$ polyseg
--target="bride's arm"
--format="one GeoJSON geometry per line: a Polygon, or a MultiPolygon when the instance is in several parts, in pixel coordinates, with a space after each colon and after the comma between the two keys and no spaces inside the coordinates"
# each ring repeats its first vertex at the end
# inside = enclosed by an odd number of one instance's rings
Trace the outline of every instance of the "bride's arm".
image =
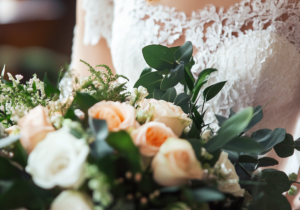
{"type": "Polygon", "coordinates": [[[88,69],[85,64],[81,63],[80,60],[81,59],[87,62],[93,66],[100,64],[107,64],[114,72],[111,56],[110,50],[104,38],[101,38],[97,45],[83,45],[84,29],[84,25],[85,25],[84,21],[85,13],[81,6],[83,1],[84,0],[77,0],[76,21],[76,31],[74,36],[73,51],[73,63],[72,67],[82,76],[88,76],[89,74],[88,69]]]}

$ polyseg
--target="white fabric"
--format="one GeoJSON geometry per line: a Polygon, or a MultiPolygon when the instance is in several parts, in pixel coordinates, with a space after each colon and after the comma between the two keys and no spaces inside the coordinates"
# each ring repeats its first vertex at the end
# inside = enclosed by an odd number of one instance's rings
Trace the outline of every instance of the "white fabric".
{"type": "MultiPolygon", "coordinates": [[[[210,122],[214,120],[213,113],[228,115],[232,106],[236,112],[248,106],[263,105],[274,98],[267,108],[264,119],[259,128],[267,127],[272,129],[276,127],[285,127],[299,110],[300,94],[300,57],[299,53],[300,47],[300,4],[285,0],[265,0],[263,4],[260,0],[244,0],[240,3],[233,6],[225,12],[223,9],[217,10],[215,6],[210,5],[201,10],[193,12],[191,17],[187,18],[186,14],[175,9],[159,5],[148,5],[145,0],[85,0],[83,6],[86,11],[84,44],[96,44],[103,36],[107,41],[110,47],[113,61],[117,73],[126,75],[131,81],[128,87],[132,87],[145,65],[141,50],[145,45],[156,44],[170,45],[181,36],[185,36],[186,41],[192,41],[197,52],[195,54],[196,64],[193,69],[195,79],[200,71],[206,68],[215,67],[220,71],[211,77],[210,84],[225,80],[229,80],[222,92],[207,106],[212,107],[207,113],[206,120],[210,122]],[[251,25],[253,29],[245,31],[241,30],[244,25],[251,25]],[[287,20],[282,20],[282,15],[287,15],[287,20]],[[207,23],[212,24],[203,31],[207,23]]],[[[291,167],[287,170],[298,172],[298,167],[291,167]]]]}

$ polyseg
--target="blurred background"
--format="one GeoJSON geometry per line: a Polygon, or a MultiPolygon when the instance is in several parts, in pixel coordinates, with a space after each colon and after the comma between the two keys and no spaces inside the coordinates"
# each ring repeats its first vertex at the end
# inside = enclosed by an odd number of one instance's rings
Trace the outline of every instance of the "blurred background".
{"type": "Polygon", "coordinates": [[[6,71],[14,74],[22,74],[27,81],[35,72],[42,81],[45,71],[51,81],[55,82],[58,70],[70,62],[71,56],[72,41],[75,22],[75,12],[76,0],[0,0],[0,71],[6,64],[6,71]]]}

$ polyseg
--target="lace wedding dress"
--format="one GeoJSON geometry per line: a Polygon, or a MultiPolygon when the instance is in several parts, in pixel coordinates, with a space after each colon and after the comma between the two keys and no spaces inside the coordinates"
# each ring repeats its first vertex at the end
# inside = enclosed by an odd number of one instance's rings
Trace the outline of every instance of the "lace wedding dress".
{"type": "MultiPolygon", "coordinates": [[[[236,111],[249,106],[264,105],[272,100],[265,109],[263,122],[255,129],[282,127],[293,131],[298,119],[297,117],[300,107],[300,5],[287,0],[244,0],[240,3],[233,6],[225,12],[223,9],[217,10],[215,6],[209,5],[204,9],[193,12],[191,17],[187,17],[185,13],[179,11],[175,8],[171,8],[159,5],[148,5],[145,0],[85,0],[82,6],[86,13],[85,19],[84,44],[96,45],[101,38],[105,38],[110,48],[114,66],[117,73],[127,76],[131,81],[128,86],[132,87],[145,65],[141,50],[146,45],[153,44],[172,45],[180,36],[184,35],[186,40],[192,42],[196,51],[194,55],[196,64],[192,70],[195,77],[204,69],[213,67],[218,69],[218,73],[213,74],[210,79],[211,84],[221,81],[228,80],[222,92],[207,106],[211,107],[205,116],[208,122],[215,121],[214,113],[229,115],[231,106],[236,111]],[[251,25],[251,30],[243,31],[242,26],[251,25]],[[286,20],[282,20],[283,15],[287,16],[286,20]]],[[[295,155],[289,158],[284,170],[288,173],[294,172],[298,173],[298,162],[295,155]]],[[[291,134],[299,136],[299,133],[295,132],[291,134]]]]}

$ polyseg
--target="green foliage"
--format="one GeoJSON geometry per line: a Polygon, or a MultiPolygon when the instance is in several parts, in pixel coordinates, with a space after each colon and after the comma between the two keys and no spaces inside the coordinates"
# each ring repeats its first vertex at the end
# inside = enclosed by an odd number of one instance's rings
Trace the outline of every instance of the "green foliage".
{"type": "Polygon", "coordinates": [[[140,154],[138,149],[133,143],[129,134],[124,131],[119,131],[121,132],[114,133],[110,133],[106,140],[108,144],[122,155],[124,155],[129,162],[130,164],[131,169],[136,172],[141,170],[140,163],[140,154]]]}
{"type": "Polygon", "coordinates": [[[106,71],[98,71],[86,62],[82,60],[81,61],[89,67],[89,70],[91,74],[92,75],[85,79],[83,83],[84,84],[80,84],[81,88],[78,91],[87,93],[94,97],[97,101],[107,100],[108,101],[119,101],[124,102],[126,98],[129,94],[126,90],[126,83],[120,84],[117,82],[118,78],[123,78],[127,80],[129,79],[127,78],[122,75],[117,75],[119,74],[114,75],[109,67],[105,65],[97,65],[96,68],[101,67],[105,68],[106,71]]]}
{"type": "Polygon", "coordinates": [[[218,135],[214,137],[206,144],[206,148],[208,152],[212,152],[223,147],[224,146],[240,134],[247,126],[251,120],[252,118],[253,113],[253,109],[250,107],[245,109],[233,116],[224,123],[218,132],[218,135]]]}

